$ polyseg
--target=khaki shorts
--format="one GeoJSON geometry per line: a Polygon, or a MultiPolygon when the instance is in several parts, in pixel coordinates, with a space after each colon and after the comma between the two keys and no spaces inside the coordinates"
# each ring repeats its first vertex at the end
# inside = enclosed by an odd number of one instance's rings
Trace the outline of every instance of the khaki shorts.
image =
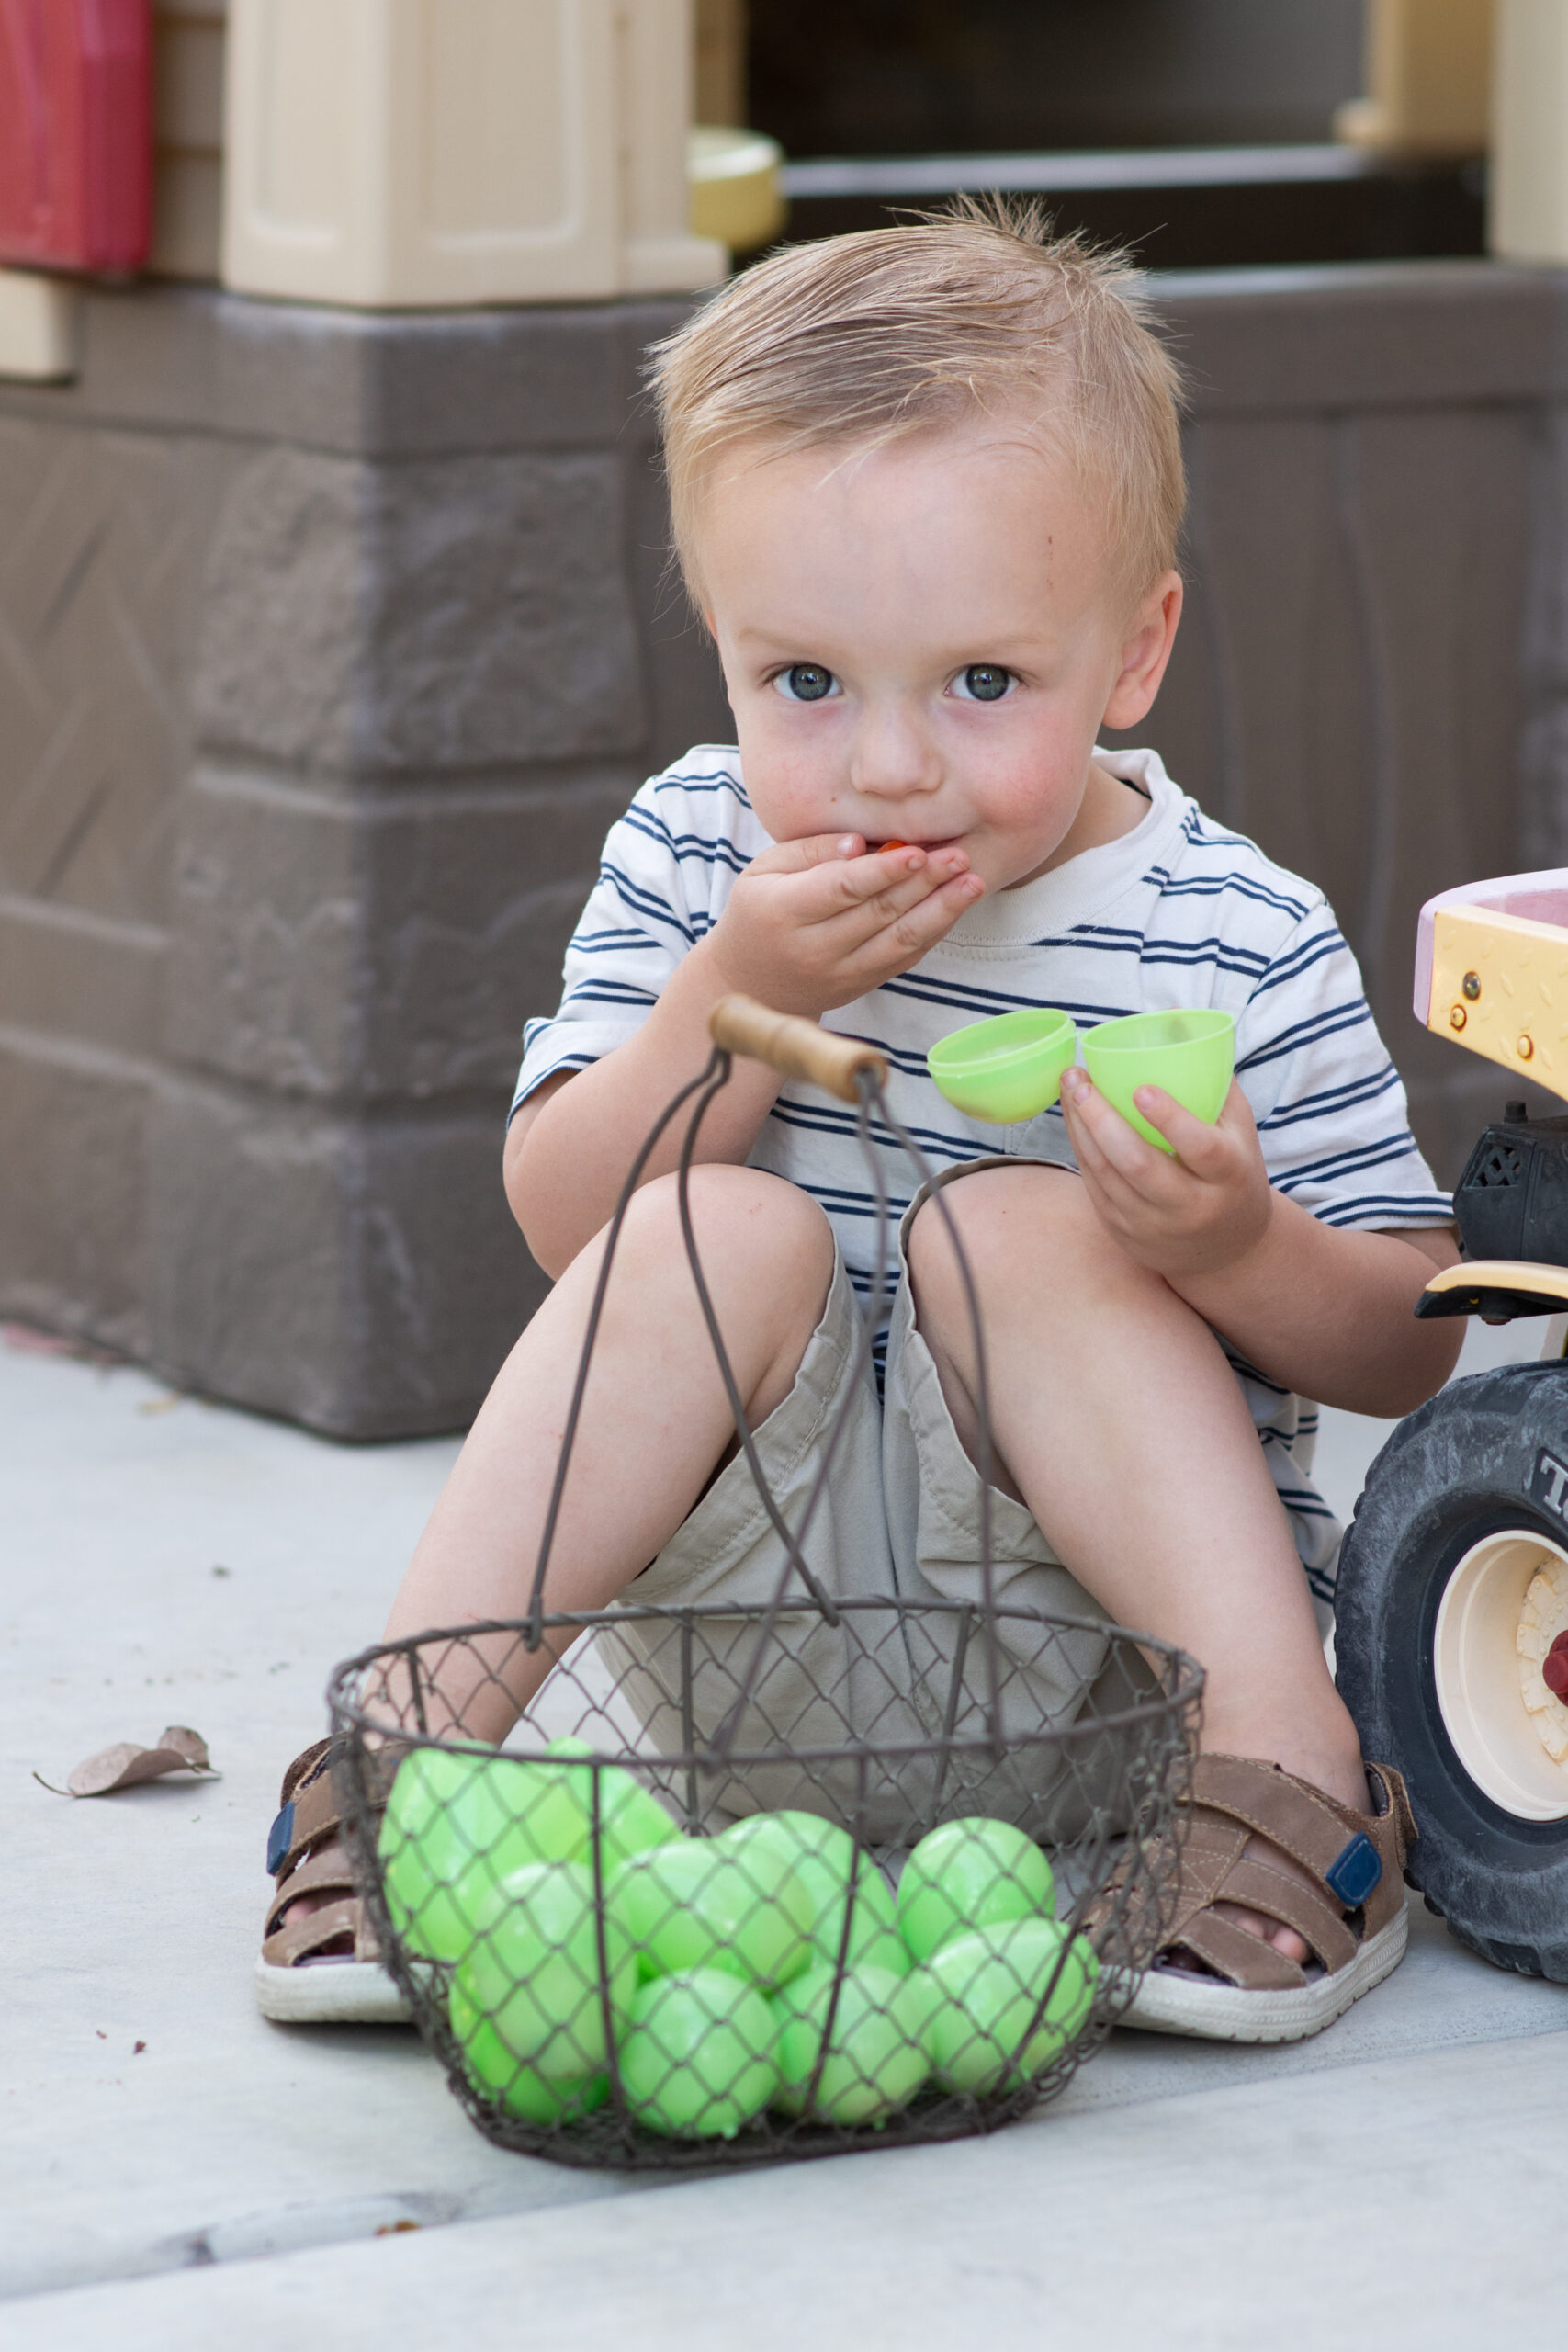
{"type": "MultiPolygon", "coordinates": [[[[722,1816],[795,1804],[862,1821],[862,1835],[897,1845],[936,1820],[978,1812],[1002,1815],[1051,1840],[1076,1835],[1090,1814],[1111,1801],[1112,1742],[1093,1734],[1094,1718],[1155,1686],[1125,1643],[1111,1656],[1099,1608],[1062,1563],[1023,1504],[993,1487],[990,1495],[998,1694],[1004,1729],[1015,1741],[999,1763],[985,1746],[992,1668],[980,1604],[980,1479],[953,1427],[931,1355],[916,1324],[907,1259],[908,1231],[922,1193],[902,1221],[883,1402],[868,1366],[857,1370],[861,1311],[838,1253],[827,1301],[789,1395],[755,1433],[758,1453],[785,1523],[796,1532],[836,1417],[848,1417],[802,1551],[818,1581],[838,1600],[943,1604],[928,1610],[846,1610],[837,1626],[798,1600],[802,1589],[743,1458],[729,1461],[671,1542],[620,1597],[627,1611],[650,1604],[768,1605],[784,1584],[785,1599],[736,1741],[737,1751],[788,1757],[705,1778],[704,1809],[722,1816]],[[1013,1611],[1021,1607],[1089,1623],[1047,1629],[1013,1611]],[[860,1760],[812,1757],[854,1740],[871,1751],[860,1760]],[[1098,1703],[1074,1738],[1054,1737],[1077,1723],[1092,1693],[1098,1703]],[[943,1760],[930,1748],[949,1729],[959,1746],[943,1760]]],[[[735,1702],[758,1648],[757,1618],[695,1622],[682,1670],[682,1634],[669,1620],[633,1620],[600,1645],[656,1750],[672,1756],[709,1740],[735,1702]]]]}

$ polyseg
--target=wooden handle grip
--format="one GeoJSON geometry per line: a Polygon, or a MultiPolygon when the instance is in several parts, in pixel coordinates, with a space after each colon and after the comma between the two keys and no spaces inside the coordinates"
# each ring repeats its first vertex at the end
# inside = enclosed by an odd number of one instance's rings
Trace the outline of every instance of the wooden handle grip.
{"type": "Polygon", "coordinates": [[[800,1078],[852,1104],[858,1100],[857,1073],[870,1071],[885,1085],[888,1069],[881,1053],[865,1043],[828,1032],[803,1017],[780,1013],[744,995],[731,993],[713,1007],[708,1023],[711,1038],[721,1048],[762,1061],[784,1077],[800,1078]]]}

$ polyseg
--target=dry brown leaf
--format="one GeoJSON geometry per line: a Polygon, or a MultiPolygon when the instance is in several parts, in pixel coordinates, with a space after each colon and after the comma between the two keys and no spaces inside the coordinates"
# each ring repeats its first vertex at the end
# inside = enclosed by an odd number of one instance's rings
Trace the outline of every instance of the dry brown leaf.
{"type": "Polygon", "coordinates": [[[198,1732],[187,1726],[171,1725],[164,1728],[156,1744],[157,1748],[175,1750],[186,1757],[192,1769],[206,1772],[212,1770],[206,1741],[198,1732]]]}
{"type": "Polygon", "coordinates": [[[166,1726],[156,1745],[149,1748],[134,1743],[117,1743],[84,1760],[70,1772],[65,1792],[76,1797],[102,1796],[179,1770],[191,1770],[204,1777],[218,1777],[211,1768],[206,1743],[200,1734],[186,1726],[166,1726]]]}

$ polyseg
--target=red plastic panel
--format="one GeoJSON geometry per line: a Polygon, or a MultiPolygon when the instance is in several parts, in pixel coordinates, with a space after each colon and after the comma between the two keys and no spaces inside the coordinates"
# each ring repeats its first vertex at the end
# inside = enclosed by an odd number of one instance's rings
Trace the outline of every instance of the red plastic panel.
{"type": "Polygon", "coordinates": [[[152,0],[0,0],[0,262],[95,271],[129,272],[145,262],[150,243],[152,203],[152,0]]]}

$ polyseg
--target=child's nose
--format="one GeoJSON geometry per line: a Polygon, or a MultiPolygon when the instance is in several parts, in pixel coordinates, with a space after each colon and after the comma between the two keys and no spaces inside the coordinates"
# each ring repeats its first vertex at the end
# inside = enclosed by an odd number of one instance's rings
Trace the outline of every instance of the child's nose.
{"type": "Polygon", "coordinates": [[[916,714],[893,703],[871,705],[863,710],[852,746],[852,785],[869,797],[894,798],[935,788],[941,780],[941,769],[931,737],[916,714]]]}

